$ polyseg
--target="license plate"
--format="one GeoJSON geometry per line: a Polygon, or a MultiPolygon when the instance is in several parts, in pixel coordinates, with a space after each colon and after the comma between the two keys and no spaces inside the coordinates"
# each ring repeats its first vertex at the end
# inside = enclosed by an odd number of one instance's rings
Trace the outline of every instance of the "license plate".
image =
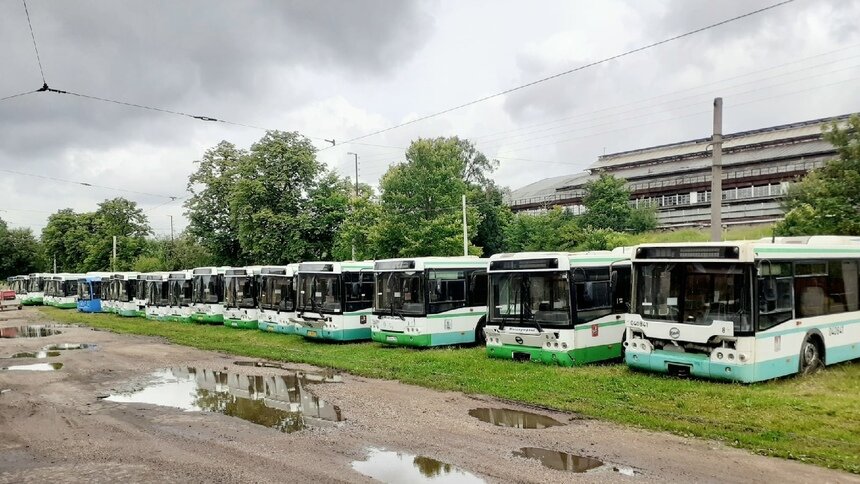
{"type": "Polygon", "coordinates": [[[233,322],[230,324],[234,327],[237,327],[238,325],[238,323],[233,322]]]}
{"type": "Polygon", "coordinates": [[[386,339],[386,341],[391,342],[397,342],[397,338],[393,336],[388,336],[386,339]]]}
{"type": "Polygon", "coordinates": [[[316,337],[318,335],[316,331],[308,331],[307,334],[307,336],[312,337],[316,337]]]}
{"type": "Polygon", "coordinates": [[[268,326],[267,329],[267,331],[271,332],[275,331],[275,328],[272,326],[268,326]]]}

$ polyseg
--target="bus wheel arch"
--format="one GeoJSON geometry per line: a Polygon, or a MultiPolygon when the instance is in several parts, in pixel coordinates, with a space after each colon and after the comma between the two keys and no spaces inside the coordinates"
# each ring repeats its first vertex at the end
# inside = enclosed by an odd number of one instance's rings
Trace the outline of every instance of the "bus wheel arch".
{"type": "Polygon", "coordinates": [[[813,329],[807,333],[800,348],[799,361],[799,367],[798,372],[803,375],[811,374],[821,369],[825,366],[825,349],[823,337],[817,329],[813,329]]]}
{"type": "Polygon", "coordinates": [[[480,318],[475,328],[475,335],[474,337],[476,345],[486,345],[486,334],[485,330],[486,326],[486,316],[480,318]]]}

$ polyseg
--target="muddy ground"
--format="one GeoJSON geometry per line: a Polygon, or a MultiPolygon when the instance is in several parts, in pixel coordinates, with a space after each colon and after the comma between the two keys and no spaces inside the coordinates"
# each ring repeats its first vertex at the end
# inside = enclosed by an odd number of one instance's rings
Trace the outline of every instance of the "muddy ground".
{"type": "MultiPolygon", "coordinates": [[[[63,363],[63,368],[51,372],[0,370],[0,482],[87,482],[374,482],[353,469],[352,462],[364,460],[372,447],[422,456],[445,462],[488,482],[666,482],[860,482],[857,476],[781,459],[758,456],[713,442],[631,429],[604,422],[580,419],[573,415],[520,407],[491,398],[435,391],[393,382],[341,375],[340,382],[316,383],[303,379],[304,403],[316,409],[313,395],[324,401],[319,419],[305,414],[306,429],[291,433],[215,412],[201,412],[148,404],[113,402],[103,397],[138,391],[151,381],[156,370],[168,368],[211,370],[230,374],[272,376],[292,373],[284,369],[234,365],[237,357],[168,344],[157,338],[119,335],[87,328],[58,328],[63,334],[40,337],[0,339],[0,367],[36,363],[63,363]],[[551,417],[565,424],[542,429],[524,429],[496,426],[468,415],[475,408],[522,409],[551,417]],[[585,473],[553,470],[532,459],[513,456],[522,447],[546,448],[598,459],[605,464],[585,473]],[[7,358],[15,353],[37,351],[50,344],[85,343],[98,345],[94,349],[66,350],[45,359],[7,358]],[[342,422],[332,422],[332,404],[339,408],[342,422]]],[[[37,310],[0,313],[0,328],[47,323],[37,310]]],[[[427,473],[449,478],[456,476],[431,464],[427,473]]],[[[314,374],[323,370],[297,365],[291,367],[314,374]]]]}

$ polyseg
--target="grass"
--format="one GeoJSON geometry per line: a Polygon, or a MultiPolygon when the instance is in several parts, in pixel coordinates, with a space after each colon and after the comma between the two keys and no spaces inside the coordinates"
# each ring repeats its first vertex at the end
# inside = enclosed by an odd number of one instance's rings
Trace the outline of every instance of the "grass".
{"type": "MultiPolygon", "coordinates": [[[[634,235],[630,235],[629,245],[635,245],[645,243],[670,243],[693,242],[703,242],[710,241],[710,227],[698,229],[691,228],[666,231],[652,231],[634,235]]],[[[727,241],[738,240],[757,240],[766,237],[772,237],[774,227],[771,223],[765,225],[743,226],[732,227],[725,230],[722,238],[727,241]]]]}
{"type": "Polygon", "coordinates": [[[746,385],[679,379],[632,371],[622,364],[595,365],[579,368],[564,368],[489,359],[482,348],[437,349],[423,350],[384,347],[374,343],[328,344],[306,341],[300,337],[214,326],[159,322],[101,314],[86,314],[49,308],[40,308],[46,317],[57,322],[82,324],[111,331],[163,337],[172,343],[255,358],[305,363],[342,370],[366,377],[396,380],[429,388],[495,396],[504,399],[576,413],[585,416],[656,431],[666,431],[685,436],[714,439],[761,454],[792,459],[860,474],[860,364],[855,362],[833,366],[811,377],[788,378],[760,384],[746,385]]]}

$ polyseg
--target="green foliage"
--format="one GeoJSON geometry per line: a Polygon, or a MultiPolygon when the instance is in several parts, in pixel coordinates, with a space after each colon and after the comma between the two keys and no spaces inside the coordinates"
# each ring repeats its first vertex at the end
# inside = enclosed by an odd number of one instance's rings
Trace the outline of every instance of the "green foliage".
{"type": "Polygon", "coordinates": [[[511,252],[540,251],[563,251],[574,250],[580,231],[573,216],[558,207],[553,209],[543,214],[529,214],[523,213],[514,215],[511,222],[507,226],[504,233],[506,251],[511,252]]]}
{"type": "Polygon", "coordinates": [[[490,359],[483,347],[418,351],[410,348],[387,348],[371,342],[342,345],[321,344],[293,335],[237,330],[219,326],[168,323],[104,314],[84,314],[49,308],[40,308],[47,317],[60,322],[84,324],[117,332],[162,337],[172,343],[254,358],[309,364],[342,370],[361,377],[389,379],[439,390],[494,396],[510,401],[551,408],[640,428],[714,440],[766,455],[788,458],[860,474],[860,434],[856,431],[860,416],[860,365],[851,362],[829,367],[816,375],[781,379],[753,385],[726,384],[696,379],[682,379],[629,370],[624,364],[605,364],[568,368],[490,359]]]}
{"type": "Polygon", "coordinates": [[[652,207],[634,208],[629,203],[630,193],[626,186],[626,181],[603,172],[598,179],[590,181],[585,185],[585,194],[583,198],[583,203],[587,210],[580,218],[579,223],[583,228],[598,229],[606,229],[618,232],[628,232],[637,233],[655,229],[657,225],[656,210],[652,207]]]}
{"type": "Polygon", "coordinates": [[[215,256],[203,245],[188,233],[183,233],[173,241],[167,238],[152,239],[148,240],[146,250],[136,258],[133,264],[133,270],[140,272],[149,272],[178,270],[215,265],[215,256]]]}
{"type": "Polygon", "coordinates": [[[21,275],[44,271],[46,267],[44,252],[42,245],[34,236],[30,228],[20,228],[9,230],[5,221],[0,220],[0,280],[4,281],[8,276],[21,275]]]}
{"type": "Polygon", "coordinates": [[[163,271],[166,270],[166,266],[164,262],[160,257],[149,255],[140,255],[134,262],[131,270],[142,273],[163,271]]]}
{"type": "Polygon", "coordinates": [[[352,248],[355,247],[355,260],[362,260],[374,259],[374,243],[371,239],[373,228],[381,213],[381,207],[370,186],[359,184],[359,197],[353,197],[351,201],[351,210],[347,215],[336,236],[331,256],[336,260],[348,260],[352,258],[352,248]]]}
{"type": "Polygon", "coordinates": [[[483,248],[483,256],[488,257],[494,254],[506,251],[505,240],[505,230],[512,223],[514,216],[510,209],[504,202],[504,191],[490,181],[480,187],[475,187],[468,193],[467,204],[477,207],[479,222],[474,234],[470,234],[470,238],[475,245],[483,248]]]}
{"type": "Polygon", "coordinates": [[[791,187],[783,203],[786,214],[785,219],[777,225],[777,233],[781,235],[856,235],[860,234],[860,115],[852,115],[845,128],[833,123],[824,136],[837,150],[838,158],[829,161],[823,166],[808,173],[802,180],[791,187]]]}
{"type": "Polygon", "coordinates": [[[584,231],[579,243],[575,248],[579,251],[612,250],[617,247],[629,245],[631,237],[627,234],[623,234],[610,229],[594,229],[584,231]]]}
{"type": "Polygon", "coordinates": [[[146,238],[150,231],[146,216],[136,203],[122,198],[116,198],[100,203],[96,212],[86,213],[76,213],[71,209],[63,209],[49,216],[47,225],[42,232],[42,241],[46,258],[56,257],[58,272],[69,272],[105,271],[110,269],[113,246],[113,236],[117,236],[117,255],[116,266],[117,270],[127,270],[131,268],[135,260],[146,248],[146,238]]]}

